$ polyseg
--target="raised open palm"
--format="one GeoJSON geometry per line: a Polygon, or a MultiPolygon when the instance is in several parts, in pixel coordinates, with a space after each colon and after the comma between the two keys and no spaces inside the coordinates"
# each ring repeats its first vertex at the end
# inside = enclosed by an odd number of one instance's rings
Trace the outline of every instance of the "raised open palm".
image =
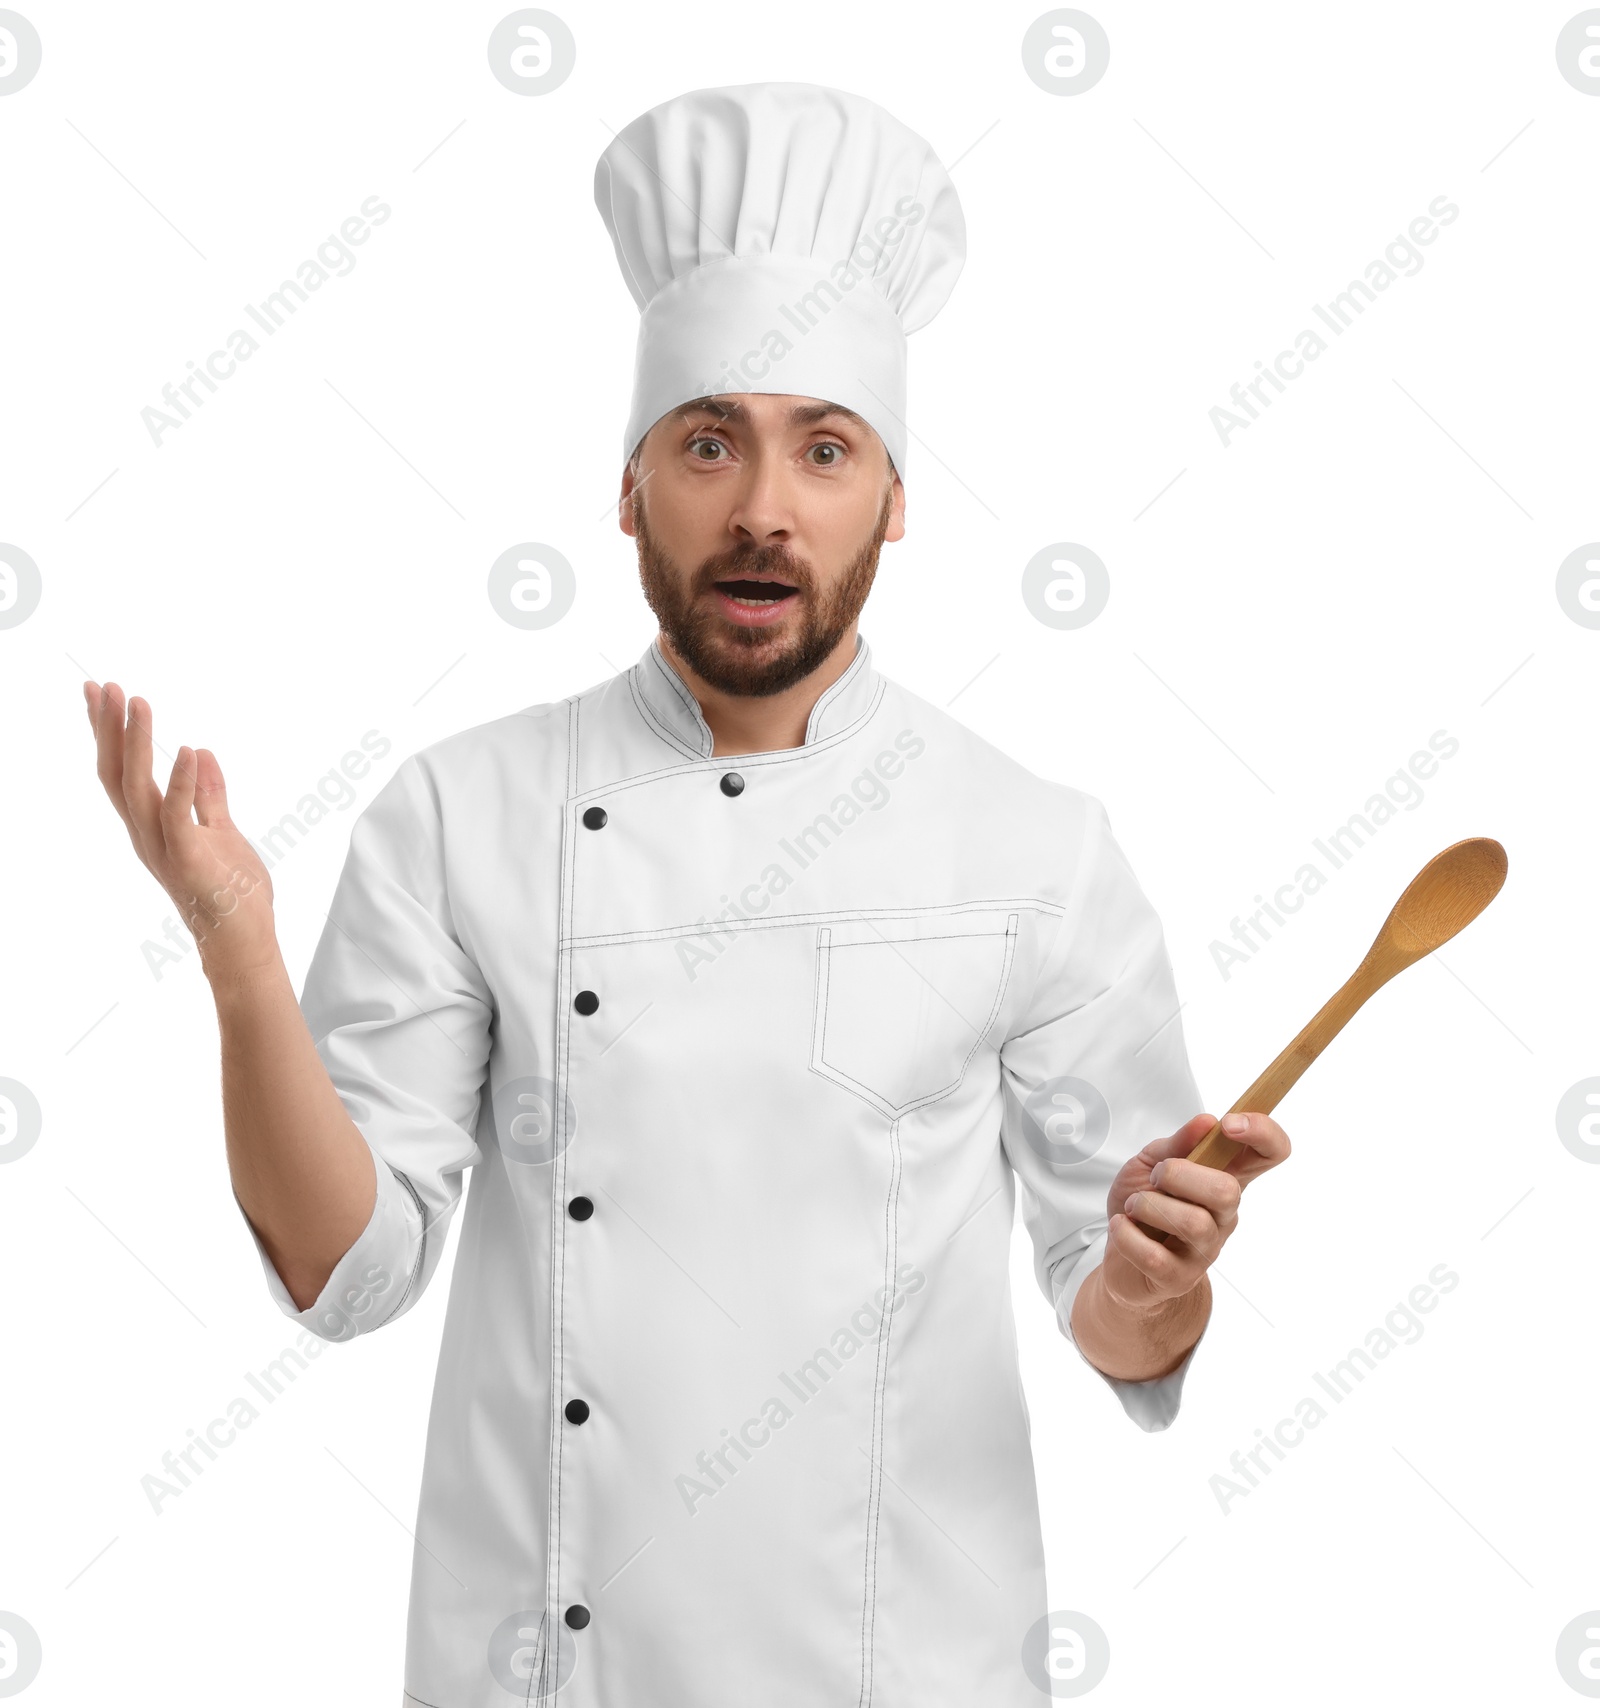
{"type": "Polygon", "coordinates": [[[126,701],[117,684],[84,683],[86,709],[97,743],[99,777],[141,860],[171,898],[198,944],[207,972],[238,972],[272,964],[277,955],[270,877],[260,857],[229,816],[223,773],[211,750],[179,747],[165,794],[154,781],[152,762],[152,716],[148,702],[136,697],[126,701]]]}

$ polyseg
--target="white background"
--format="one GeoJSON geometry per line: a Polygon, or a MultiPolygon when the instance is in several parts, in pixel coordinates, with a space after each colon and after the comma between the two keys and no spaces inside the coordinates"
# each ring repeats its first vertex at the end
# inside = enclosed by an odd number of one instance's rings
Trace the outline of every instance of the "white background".
{"type": "Polygon", "coordinates": [[[964,198],[970,260],[947,308],[912,339],[907,538],[888,548],[862,625],[881,669],[1040,772],[1098,795],[1166,927],[1194,1069],[1213,1113],[1225,1109],[1354,967],[1404,883],[1439,848],[1481,833],[1509,850],[1505,892],[1463,935],[1380,993],[1279,1108],[1296,1154],[1248,1195],[1217,1272],[1215,1317],[1170,1431],[1144,1435],[1058,1333],[1018,1227],[1014,1285],[1055,1607],[1091,1615],[1112,1642],[1099,1702],[1565,1702],[1556,1637],[1600,1600],[1595,1528],[1595,1225],[1600,1173],[1558,1142],[1557,1100],[1597,1072],[1594,727],[1599,638],[1557,603],[1557,564],[1600,533],[1594,322],[1599,104],[1558,75],[1554,42],[1573,5],[1092,5],[1112,44],[1105,79],[1066,98],[1025,77],[1019,47],[1035,7],[590,6],[562,0],[578,63],[561,89],[522,99],[490,77],[484,46],[505,5],[25,6],[45,47],[39,76],[0,105],[1,538],[31,554],[44,580],[36,614],[0,636],[5,808],[0,1067],[41,1102],[43,1137],[0,1174],[1,1605],[38,1629],[45,1663],[27,1703],[383,1704],[398,1699],[414,1507],[447,1274],[393,1331],[330,1350],[158,1516],[140,1487],[290,1342],[228,1189],[213,1013],[195,955],[151,970],[169,904],[134,858],[95,777],[80,681],[111,678],[152,701],[164,768],[180,741],[217,750],[241,827],[259,837],[376,729],[393,745],[373,774],[273,870],[280,934],[298,988],[359,809],[405,755],[451,732],[590,685],[636,659],[654,631],[613,512],[637,318],[591,198],[594,157],[637,112],[689,87],[795,77],[867,94],[931,140],[964,198]],[[139,415],[373,194],[393,217],[183,428],[153,445],[139,415]],[[1258,421],[1224,447],[1207,417],[1441,194],[1460,217],[1258,421]],[[1441,1262],[1460,1285],[1256,1490],[1223,1512],[1210,1485],[1441,1262]],[[1258,954],[1223,978],[1210,949],[1441,730],[1460,749],[1258,954]],[[487,566],[519,540],[554,544],[578,570],[577,603],[554,629],[513,630],[487,602],[487,566]],[[1092,547],[1112,576],[1105,614],[1077,632],[1045,628],[1021,602],[1022,565],[1059,540],[1092,547]]]}

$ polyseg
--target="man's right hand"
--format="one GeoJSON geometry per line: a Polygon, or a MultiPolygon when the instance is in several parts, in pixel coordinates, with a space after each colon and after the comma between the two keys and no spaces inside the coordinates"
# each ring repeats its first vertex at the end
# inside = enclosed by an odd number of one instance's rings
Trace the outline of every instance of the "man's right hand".
{"type": "Polygon", "coordinates": [[[130,835],[136,854],[173,901],[199,947],[202,965],[212,983],[274,966],[279,960],[272,904],[272,885],[265,865],[229,816],[223,775],[213,752],[180,746],[165,795],[154,781],[152,765],[152,717],[148,702],[136,697],[126,702],[117,684],[84,683],[86,708],[97,742],[99,778],[130,835]]]}
{"type": "Polygon", "coordinates": [[[222,1103],[229,1169],[235,1197],[297,1308],[304,1311],[319,1297],[335,1267],[372,1218],[377,1193],[373,1152],[345,1109],[307,1028],[277,942],[270,880],[263,862],[229,817],[221,768],[210,750],[180,747],[165,796],[153,781],[151,708],[140,698],[125,702],[117,685],[86,682],[86,706],[97,739],[99,776],[141,859],[172,899],[195,937],[217,1007],[221,1052],[222,1103]]]}

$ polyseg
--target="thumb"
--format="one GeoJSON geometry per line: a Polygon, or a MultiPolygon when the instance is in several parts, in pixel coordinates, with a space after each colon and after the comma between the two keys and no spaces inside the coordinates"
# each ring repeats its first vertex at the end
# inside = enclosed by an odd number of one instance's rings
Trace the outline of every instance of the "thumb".
{"type": "Polygon", "coordinates": [[[1171,1135],[1151,1140],[1130,1161],[1129,1168],[1140,1166],[1151,1170],[1157,1163],[1170,1157],[1186,1157],[1215,1123],[1214,1117],[1203,1113],[1193,1117],[1171,1135]]]}
{"type": "Polygon", "coordinates": [[[219,763],[214,753],[208,749],[196,749],[195,754],[195,810],[200,825],[208,827],[232,826],[232,822],[228,808],[225,780],[219,763]]]}
{"type": "Polygon", "coordinates": [[[1182,1157],[1188,1155],[1212,1129],[1217,1123],[1217,1118],[1210,1113],[1202,1112],[1190,1118],[1172,1137],[1173,1148],[1170,1154],[1182,1157]]]}

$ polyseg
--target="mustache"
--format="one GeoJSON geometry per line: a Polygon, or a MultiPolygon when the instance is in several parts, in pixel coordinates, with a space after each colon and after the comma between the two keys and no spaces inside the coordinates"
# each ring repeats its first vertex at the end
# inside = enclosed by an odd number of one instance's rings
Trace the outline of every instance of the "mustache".
{"type": "Polygon", "coordinates": [[[764,576],[778,579],[806,594],[814,592],[814,579],[809,565],[795,556],[783,545],[760,547],[746,545],[735,547],[704,560],[696,574],[694,592],[710,591],[716,582],[751,576],[764,576]]]}

